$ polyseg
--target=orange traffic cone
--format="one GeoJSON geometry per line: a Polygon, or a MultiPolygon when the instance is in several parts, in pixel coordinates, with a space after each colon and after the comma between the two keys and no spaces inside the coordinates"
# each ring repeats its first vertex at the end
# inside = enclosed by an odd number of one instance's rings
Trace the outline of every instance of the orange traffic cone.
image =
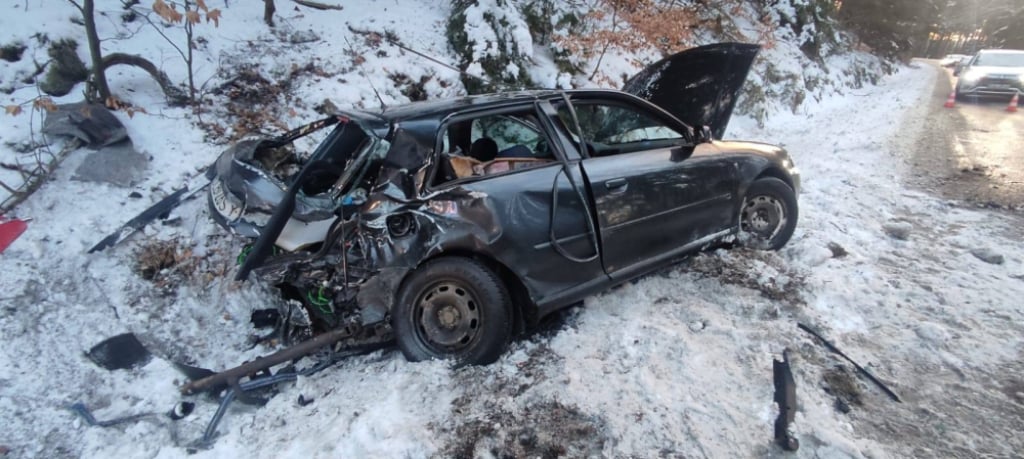
{"type": "Polygon", "coordinates": [[[1009,103],[1006,109],[1007,112],[1012,113],[1016,113],[1018,110],[1018,95],[1019,94],[1015,93],[1009,103]]]}
{"type": "Polygon", "coordinates": [[[954,89],[949,95],[944,105],[945,108],[954,108],[955,104],[956,95],[956,91],[954,89]]]}

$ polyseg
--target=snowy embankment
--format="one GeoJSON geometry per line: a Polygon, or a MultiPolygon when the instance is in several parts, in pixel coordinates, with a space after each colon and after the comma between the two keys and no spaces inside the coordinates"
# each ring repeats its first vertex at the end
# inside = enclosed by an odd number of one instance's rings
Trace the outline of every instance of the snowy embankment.
{"type": "MultiPolygon", "coordinates": [[[[784,144],[803,172],[800,221],[794,239],[781,253],[715,252],[591,298],[554,328],[520,340],[495,365],[452,371],[442,363],[408,363],[395,351],[352,359],[280,389],[263,408],[234,403],[219,428],[221,436],[197,457],[380,457],[553,455],[761,457],[774,454],[771,360],[789,348],[800,402],[795,428],[802,457],[1012,455],[1021,450],[1022,362],[1024,249],[1018,226],[996,213],[969,210],[903,187],[901,179],[936,73],[932,67],[907,67],[876,86],[807,104],[799,114],[773,116],[762,129],[749,119],[734,119],[727,137],[784,144]],[[897,405],[797,329],[797,321],[815,327],[893,388],[905,401],[897,405]],[[970,253],[991,248],[1006,258],[1002,264],[988,264],[970,253]],[[835,408],[837,396],[850,408],[846,415],[835,408]]],[[[0,417],[6,421],[0,444],[16,457],[185,457],[216,409],[215,401],[197,397],[195,413],[177,422],[161,415],[182,399],[176,388],[182,381],[169,359],[223,369],[272,350],[247,346],[250,310],[274,305],[275,293],[229,281],[240,245],[211,224],[202,199],[185,203],[167,225],[157,224],[123,246],[90,256],[84,252],[102,236],[150,204],[154,188],[165,192],[214,158],[220,148],[203,143],[186,110],[160,107],[161,96],[146,77],[129,72],[113,77],[112,86],[134,88],[133,101],[151,112],[130,118],[119,113],[138,149],[154,156],[147,177],[135,187],[145,199],[128,198],[129,189],[71,180],[82,155],[72,154],[49,183],[17,209],[19,216],[35,218],[28,231],[0,257],[0,335],[7,341],[0,352],[0,417]],[[160,358],[137,370],[102,371],[81,354],[101,339],[131,330],[160,358]],[[136,273],[139,247],[169,239],[190,251],[171,272],[146,281],[136,273]],[[78,400],[88,405],[99,420],[150,411],[159,415],[111,428],[88,426],[66,407],[78,400]]],[[[445,9],[406,2],[434,29],[395,24],[404,39],[426,49],[444,49],[440,31],[445,9]]],[[[364,84],[337,94],[330,79],[302,81],[302,96],[311,103],[327,92],[340,103],[361,103],[375,98],[364,84]]],[[[409,56],[369,54],[365,70],[403,68],[415,80],[428,67],[409,64],[409,56]]],[[[263,28],[257,11],[224,17],[221,27],[263,28]]],[[[341,31],[323,27],[325,54],[345,55],[341,31]]],[[[347,57],[322,64],[353,79],[360,78],[347,57]]],[[[26,118],[2,125],[5,140],[24,136],[26,118]]],[[[299,107],[291,125],[317,117],[311,109],[299,107]]],[[[457,81],[455,73],[438,70],[434,81],[457,81]]],[[[272,69],[280,57],[256,56],[272,69]]],[[[297,12],[286,20],[305,24],[297,12]]]]}

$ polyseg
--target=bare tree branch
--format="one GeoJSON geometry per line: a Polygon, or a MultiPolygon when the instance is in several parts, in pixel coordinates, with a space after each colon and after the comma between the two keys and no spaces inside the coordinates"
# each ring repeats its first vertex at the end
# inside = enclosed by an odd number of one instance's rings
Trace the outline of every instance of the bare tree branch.
{"type": "Polygon", "coordinates": [[[182,92],[183,91],[174,85],[164,72],[160,71],[154,63],[140,56],[121,53],[112,53],[103,58],[102,65],[105,69],[115,65],[127,65],[137,67],[145,71],[151,75],[161,88],[168,100],[173,105],[178,105],[183,104],[188,100],[188,96],[182,92]]]}
{"type": "Polygon", "coordinates": [[[148,16],[148,15],[136,10],[136,12],[152,26],[154,30],[158,32],[179,54],[183,60],[187,60],[185,53],[165,34],[163,32],[158,25],[153,22],[148,16]]]}
{"type": "MultiPolygon", "coordinates": [[[[93,86],[99,94],[100,100],[105,101],[111,96],[102,63],[102,55],[94,17],[94,0],[84,0],[82,11],[92,65],[93,86]]],[[[73,3],[73,0],[67,0],[73,3]]]]}

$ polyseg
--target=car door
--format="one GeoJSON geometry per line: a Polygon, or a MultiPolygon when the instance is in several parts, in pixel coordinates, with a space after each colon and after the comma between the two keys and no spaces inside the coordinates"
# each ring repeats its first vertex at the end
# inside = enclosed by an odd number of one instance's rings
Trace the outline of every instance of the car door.
{"type": "MultiPolygon", "coordinates": [[[[513,272],[523,283],[542,315],[607,285],[609,280],[596,253],[596,235],[591,235],[586,197],[583,178],[579,170],[579,157],[566,161],[563,139],[551,137],[550,125],[537,126],[538,113],[535,104],[459,114],[445,122],[436,148],[446,156],[459,155],[471,145],[481,138],[492,139],[500,151],[521,150],[526,155],[523,167],[475,169],[474,175],[454,178],[438,177],[428,192],[431,196],[430,208],[436,221],[446,220],[446,240],[455,244],[442,247],[446,251],[480,253],[496,260],[513,272]],[[573,175],[573,182],[566,175],[566,166],[573,175]]],[[[512,159],[499,157],[492,161],[500,162],[512,159]]]]}
{"type": "Polygon", "coordinates": [[[623,100],[573,100],[571,106],[577,116],[574,120],[568,104],[561,106],[559,118],[578,124],[588,147],[582,163],[596,211],[602,249],[602,261],[605,271],[613,277],[628,277],[657,265],[727,231],[733,222],[732,202],[737,172],[735,164],[707,154],[693,155],[695,149],[714,149],[713,144],[694,145],[682,125],[642,106],[623,100]]]}

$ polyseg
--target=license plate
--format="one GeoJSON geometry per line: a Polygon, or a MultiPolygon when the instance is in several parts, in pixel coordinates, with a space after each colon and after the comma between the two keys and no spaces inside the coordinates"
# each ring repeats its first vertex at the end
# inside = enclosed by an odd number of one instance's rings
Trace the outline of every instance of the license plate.
{"type": "Polygon", "coordinates": [[[234,221],[241,217],[244,209],[237,199],[227,191],[221,180],[215,179],[210,188],[211,197],[215,210],[223,216],[227,221],[234,221]]]}

